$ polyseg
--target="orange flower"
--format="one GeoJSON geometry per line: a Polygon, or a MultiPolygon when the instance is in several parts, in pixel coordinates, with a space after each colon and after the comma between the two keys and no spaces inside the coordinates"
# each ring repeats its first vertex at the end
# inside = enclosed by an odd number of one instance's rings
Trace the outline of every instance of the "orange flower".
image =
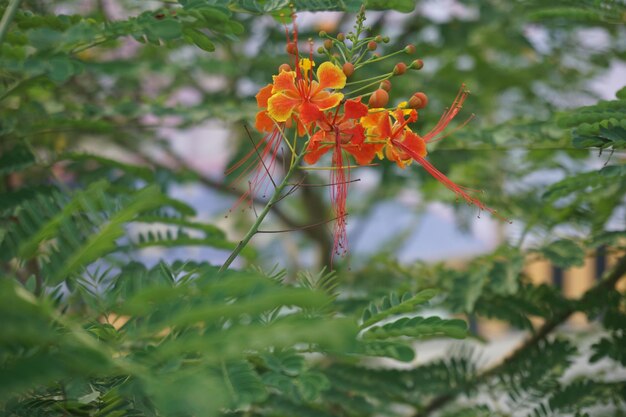
{"type": "MultiPolygon", "coordinates": [[[[400,108],[392,112],[382,109],[374,110],[361,120],[364,127],[369,128],[368,132],[371,141],[380,142],[384,142],[380,146],[381,150],[384,146],[384,156],[388,159],[395,162],[403,168],[412,162],[413,157],[404,150],[404,146],[411,148],[422,157],[426,156],[427,152],[424,140],[410,129],[407,125],[417,120],[417,113],[414,109],[409,110],[400,108]],[[402,143],[403,147],[396,145],[402,143]],[[392,124],[392,116],[394,121],[392,124]]],[[[378,155],[382,158],[383,154],[381,151],[378,155]]]]}
{"type": "Polygon", "coordinates": [[[274,77],[272,95],[268,100],[267,110],[270,117],[277,122],[285,122],[296,112],[301,122],[308,126],[322,117],[324,111],[338,106],[343,98],[342,93],[328,91],[328,89],[342,89],[346,83],[346,77],[341,68],[329,62],[322,63],[317,70],[317,81],[312,79],[312,71],[313,61],[303,58],[299,64],[300,71],[284,71],[274,77]]]}
{"type": "MultiPolygon", "coordinates": [[[[267,109],[268,105],[268,101],[272,95],[272,91],[274,87],[272,84],[268,84],[259,90],[255,97],[260,110],[257,113],[255,119],[255,127],[259,132],[273,133],[277,128],[276,123],[270,116],[267,109]]],[[[298,130],[298,134],[301,136],[306,133],[304,126],[296,117],[292,117],[285,121],[285,128],[291,128],[295,124],[298,130]]]]}
{"type": "Polygon", "coordinates": [[[393,161],[403,169],[414,160],[425,168],[428,173],[468,203],[475,205],[480,209],[495,214],[495,210],[488,207],[479,200],[468,193],[477,191],[456,184],[433,166],[425,157],[427,155],[426,144],[430,142],[443,139],[441,135],[451,121],[459,113],[463,103],[468,95],[463,86],[449,109],[444,113],[435,127],[422,137],[412,131],[407,125],[417,120],[417,114],[416,110],[400,109],[390,112],[383,109],[372,112],[361,120],[362,124],[368,131],[368,135],[376,140],[386,141],[384,148],[384,156],[393,161]],[[396,121],[392,125],[390,113],[396,121]]]}
{"type": "Polygon", "coordinates": [[[315,164],[320,157],[332,149],[332,167],[330,171],[330,197],[335,216],[335,221],[333,231],[333,254],[346,254],[348,242],[346,229],[347,225],[347,214],[346,207],[348,188],[350,181],[350,169],[345,163],[344,151],[352,155],[359,165],[369,164],[383,145],[365,143],[365,128],[357,122],[368,114],[368,109],[366,105],[360,102],[360,98],[345,101],[343,114],[339,116],[338,111],[326,111],[317,122],[318,131],[310,138],[304,159],[307,164],[315,164]]]}
{"type": "Polygon", "coordinates": [[[344,105],[344,112],[341,116],[334,112],[327,112],[322,119],[318,120],[317,125],[319,129],[310,139],[304,161],[309,164],[313,164],[317,162],[319,158],[330,150],[338,147],[342,149],[353,156],[359,165],[364,165],[369,164],[384,144],[366,142],[365,129],[362,125],[358,123],[359,119],[367,115],[368,109],[366,105],[360,102],[360,98],[357,99],[347,100],[344,105]]]}

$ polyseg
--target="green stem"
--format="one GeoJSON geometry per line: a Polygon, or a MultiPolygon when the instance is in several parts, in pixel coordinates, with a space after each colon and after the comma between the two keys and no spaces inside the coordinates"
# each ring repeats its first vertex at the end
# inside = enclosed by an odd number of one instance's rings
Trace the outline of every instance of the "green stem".
{"type": "Polygon", "coordinates": [[[21,0],[11,0],[0,22],[0,45],[1,45],[8,30],[8,28],[12,21],[14,17],[21,2],[21,0]]]}
{"type": "Polygon", "coordinates": [[[70,54],[76,54],[104,43],[108,42],[112,38],[105,38],[92,42],[92,43],[76,47],[76,48],[71,51],[70,50],[70,54]]]}
{"type": "Polygon", "coordinates": [[[386,55],[375,58],[372,58],[366,61],[359,65],[355,65],[355,69],[361,68],[362,67],[368,64],[381,61],[397,55],[405,53],[404,49],[399,50],[386,55]]]}
{"type": "Polygon", "coordinates": [[[361,84],[365,82],[370,82],[376,80],[381,81],[382,79],[383,78],[388,77],[388,74],[383,74],[381,75],[380,75],[356,81],[348,82],[347,81],[346,86],[356,85],[357,84],[361,84]]]}
{"type": "MultiPolygon", "coordinates": [[[[302,151],[295,159],[281,182],[276,188],[272,196],[258,216],[256,220],[247,233],[220,268],[220,272],[224,271],[228,268],[257,232],[261,224],[274,205],[282,198],[282,193],[286,186],[289,185],[289,181],[295,172],[306,151],[302,151]]],[[[302,148],[306,150],[306,145],[302,148]]]]}
{"type": "Polygon", "coordinates": [[[371,87],[376,85],[385,80],[389,79],[393,77],[393,73],[388,73],[390,74],[385,74],[385,77],[373,82],[358,88],[349,92],[345,94],[346,97],[351,96],[361,91],[366,90],[371,87]]]}

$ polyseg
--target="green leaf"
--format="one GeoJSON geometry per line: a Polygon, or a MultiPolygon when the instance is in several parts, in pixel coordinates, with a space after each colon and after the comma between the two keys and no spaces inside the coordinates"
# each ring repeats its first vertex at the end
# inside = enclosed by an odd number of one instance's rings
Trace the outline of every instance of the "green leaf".
{"type": "Polygon", "coordinates": [[[412,296],[406,292],[401,299],[395,293],[391,293],[389,296],[383,297],[379,304],[372,303],[363,311],[362,318],[363,323],[360,327],[364,328],[391,316],[415,311],[416,306],[424,304],[437,295],[438,291],[434,289],[425,289],[412,296]]]}
{"type": "Polygon", "coordinates": [[[0,175],[6,175],[10,173],[19,171],[32,165],[36,162],[35,156],[31,151],[29,147],[24,144],[18,144],[8,151],[0,155],[0,175]]]}
{"type": "Polygon", "coordinates": [[[411,13],[415,8],[416,4],[414,0],[366,0],[365,4],[367,9],[380,10],[394,10],[405,13],[411,13]]]}
{"type": "Polygon", "coordinates": [[[76,271],[115,249],[115,241],[124,234],[123,225],[131,220],[141,212],[161,206],[167,200],[160,191],[158,187],[153,185],[140,190],[126,206],[112,216],[106,223],[102,225],[97,233],[90,236],[87,242],[79,248],[65,260],[61,268],[54,272],[50,278],[50,284],[58,283],[76,271]]]}
{"type": "Polygon", "coordinates": [[[517,292],[519,285],[519,276],[524,266],[524,256],[519,252],[512,249],[503,253],[502,256],[506,260],[498,260],[494,261],[492,268],[489,274],[490,279],[489,288],[494,291],[495,294],[506,295],[513,294],[517,292]]]}
{"type": "Polygon", "coordinates": [[[459,339],[465,338],[467,334],[467,325],[465,321],[458,319],[443,319],[436,316],[425,318],[421,317],[407,318],[402,318],[396,321],[381,326],[377,326],[367,329],[363,336],[365,339],[385,339],[398,337],[427,338],[439,336],[446,336],[459,339]]]}
{"type": "Polygon", "coordinates": [[[62,37],[62,33],[56,30],[48,28],[37,28],[26,32],[31,45],[40,50],[44,50],[51,49],[59,45],[61,41],[62,37]]]}
{"type": "Polygon", "coordinates": [[[476,302],[480,297],[487,282],[491,271],[488,265],[482,263],[473,267],[468,272],[460,272],[454,271],[450,273],[453,286],[447,295],[446,302],[452,309],[452,311],[471,312],[474,310],[476,302]]]}
{"type": "Polygon", "coordinates": [[[320,393],[329,389],[331,385],[327,377],[322,373],[313,371],[309,371],[301,375],[297,378],[297,384],[299,392],[303,400],[310,402],[316,400],[320,395],[320,393]]]}
{"type": "Polygon", "coordinates": [[[28,259],[36,255],[39,245],[46,240],[51,239],[58,233],[60,225],[65,221],[71,221],[72,216],[79,212],[88,211],[92,201],[102,196],[103,192],[108,188],[108,183],[104,181],[93,183],[85,190],[76,192],[71,201],[63,207],[63,209],[55,216],[47,221],[39,230],[20,243],[18,254],[22,259],[28,259]]]}
{"type": "Polygon", "coordinates": [[[291,376],[295,376],[299,374],[304,370],[305,364],[304,357],[293,350],[282,350],[263,354],[262,357],[264,360],[267,367],[275,372],[282,373],[291,376]]]}
{"type": "Polygon", "coordinates": [[[553,242],[539,250],[541,254],[552,262],[555,266],[563,268],[569,268],[575,266],[582,266],[584,263],[585,252],[577,243],[571,240],[562,239],[553,242]]]}
{"type": "Polygon", "coordinates": [[[164,40],[173,40],[178,38],[182,36],[182,26],[180,22],[174,19],[166,18],[165,19],[159,20],[154,19],[147,27],[148,32],[155,36],[164,40]]]}
{"type": "Polygon", "coordinates": [[[604,167],[599,171],[601,175],[619,180],[621,180],[620,176],[621,177],[626,177],[626,164],[622,164],[618,165],[612,165],[604,167]]]}
{"type": "Polygon", "coordinates": [[[392,341],[369,341],[362,344],[364,355],[384,357],[395,359],[404,362],[412,362],[415,358],[415,350],[409,345],[404,343],[392,341]]]}
{"type": "Polygon", "coordinates": [[[221,371],[225,386],[228,390],[231,398],[231,405],[238,407],[255,402],[263,401],[267,396],[264,384],[259,376],[248,362],[243,361],[234,361],[226,363],[222,363],[221,371]]]}
{"type": "Polygon", "coordinates": [[[184,28],[184,33],[195,45],[204,50],[209,52],[213,52],[215,50],[215,46],[211,40],[202,32],[196,29],[184,28]]]}
{"type": "Polygon", "coordinates": [[[49,68],[48,73],[51,80],[59,84],[64,82],[74,75],[74,67],[70,59],[66,57],[56,57],[51,59],[48,63],[49,68]]]}

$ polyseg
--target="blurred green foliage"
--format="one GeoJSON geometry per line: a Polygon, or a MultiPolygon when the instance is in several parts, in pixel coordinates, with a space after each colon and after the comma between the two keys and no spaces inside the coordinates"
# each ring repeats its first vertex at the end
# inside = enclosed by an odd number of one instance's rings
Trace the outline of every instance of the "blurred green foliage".
{"type": "MultiPolygon", "coordinates": [[[[0,1],[3,16],[17,4],[0,49],[0,413],[9,416],[310,416],[439,415],[454,416],[519,415],[625,415],[625,297],[615,285],[624,274],[626,101],[624,88],[612,100],[600,100],[589,86],[626,58],[626,5],[620,0],[531,1],[469,0],[452,2],[443,19],[428,11],[437,6],[428,1],[224,0],[50,2],[0,1]],[[233,162],[252,147],[241,124],[250,123],[256,110],[254,95],[286,59],[283,28],[293,12],[332,10],[341,12],[319,26],[301,24],[300,39],[315,38],[317,30],[348,31],[354,14],[364,4],[370,11],[367,22],[373,32],[391,35],[390,50],[413,43],[425,65],[421,72],[393,79],[392,100],[405,99],[416,91],[426,91],[430,100],[415,128],[431,127],[463,82],[473,93],[465,108],[479,118],[430,149],[432,163],[461,184],[485,190],[485,201],[515,223],[496,249],[453,268],[449,263],[397,262],[397,254],[412,233],[396,236],[368,259],[335,262],[335,272],[326,273],[332,241],[323,225],[330,215],[325,188],[303,187],[273,210],[273,222],[297,231],[294,245],[317,254],[316,272],[306,271],[298,257],[288,271],[273,270],[265,247],[250,247],[243,253],[250,266],[221,273],[210,262],[189,260],[185,251],[191,246],[227,251],[236,247],[218,221],[207,220],[186,202],[171,196],[176,187],[195,183],[215,190],[226,200],[236,194],[227,181],[196,170],[174,151],[162,128],[188,129],[214,119],[228,127],[233,162]],[[500,363],[485,365],[475,344],[459,344],[431,361],[420,360],[421,340],[433,338],[481,338],[472,324],[478,318],[498,319],[530,335],[500,363]],[[556,286],[531,281],[523,265],[544,258],[562,270],[581,265],[596,250],[619,260],[581,298],[567,298],[556,286]],[[594,323],[586,333],[567,334],[558,327],[577,312],[594,323]],[[148,265],[139,261],[146,247],[169,248],[175,256],[148,265]],[[609,363],[613,373],[595,375],[575,364],[609,363]],[[175,98],[189,88],[198,96],[191,104],[175,98]]],[[[365,222],[383,203],[397,200],[401,192],[420,190],[420,202],[405,209],[420,217],[432,201],[454,203],[452,194],[418,168],[399,171],[393,164],[380,163],[377,187],[362,189],[350,204],[352,218],[365,222]]],[[[459,226],[467,228],[476,213],[465,205],[453,204],[459,226]]],[[[392,68],[395,62],[384,62],[354,76],[365,78],[392,68]]],[[[245,230],[251,219],[232,215],[238,229],[245,230]]],[[[324,176],[309,172],[307,181],[325,182],[324,176]]]]}

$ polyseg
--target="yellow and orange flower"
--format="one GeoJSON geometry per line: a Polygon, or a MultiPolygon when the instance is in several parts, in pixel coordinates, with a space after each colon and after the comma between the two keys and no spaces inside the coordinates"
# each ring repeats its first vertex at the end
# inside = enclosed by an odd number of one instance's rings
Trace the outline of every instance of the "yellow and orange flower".
{"type": "Polygon", "coordinates": [[[385,157],[404,168],[414,160],[413,156],[408,154],[405,149],[408,148],[421,157],[425,157],[427,153],[425,141],[408,127],[408,124],[417,121],[417,114],[416,110],[399,108],[394,111],[388,111],[384,109],[379,109],[371,110],[369,114],[361,119],[361,123],[368,131],[368,137],[370,141],[381,143],[379,156],[382,160],[385,157]]]}
{"type": "Polygon", "coordinates": [[[383,156],[392,161],[402,168],[414,161],[418,163],[432,176],[457,195],[465,200],[469,204],[475,205],[480,209],[495,214],[495,210],[488,207],[481,201],[469,194],[476,191],[456,184],[442,173],[425,158],[427,154],[426,144],[432,141],[440,140],[444,137],[443,133],[452,119],[458,114],[468,93],[462,87],[450,108],[444,113],[435,127],[422,137],[411,130],[407,124],[417,121],[417,111],[413,109],[398,108],[394,111],[388,111],[384,109],[378,109],[370,110],[369,114],[361,119],[361,123],[367,130],[368,139],[376,141],[384,141],[383,153],[379,153],[379,157],[383,158],[383,156]]]}
{"type": "Polygon", "coordinates": [[[346,100],[344,107],[344,113],[340,115],[335,112],[326,112],[323,118],[316,123],[319,129],[311,138],[308,144],[304,161],[309,164],[314,164],[326,153],[333,148],[338,147],[353,156],[359,165],[368,165],[382,148],[384,144],[380,143],[370,143],[366,141],[365,128],[359,123],[360,119],[368,114],[368,107],[358,99],[346,100]]]}
{"type": "Polygon", "coordinates": [[[335,221],[333,231],[333,254],[346,254],[348,242],[346,229],[347,225],[347,214],[346,207],[348,188],[350,181],[350,168],[345,159],[344,151],[353,156],[359,165],[369,164],[379,150],[381,145],[366,143],[365,128],[359,123],[360,119],[368,114],[368,107],[359,99],[346,100],[341,116],[338,111],[326,111],[316,122],[317,130],[309,141],[304,158],[306,163],[315,164],[323,155],[332,149],[332,167],[330,171],[330,182],[329,186],[331,203],[335,214],[335,221]]]}
{"type": "Polygon", "coordinates": [[[270,118],[277,122],[285,122],[295,113],[303,124],[308,126],[322,117],[324,111],[338,106],[344,97],[342,93],[329,91],[343,88],[346,83],[346,77],[341,68],[329,62],[322,63],[316,72],[317,80],[312,79],[312,61],[308,59],[302,59],[298,71],[284,71],[273,77],[273,84],[272,93],[267,102],[267,111],[270,118]]]}

